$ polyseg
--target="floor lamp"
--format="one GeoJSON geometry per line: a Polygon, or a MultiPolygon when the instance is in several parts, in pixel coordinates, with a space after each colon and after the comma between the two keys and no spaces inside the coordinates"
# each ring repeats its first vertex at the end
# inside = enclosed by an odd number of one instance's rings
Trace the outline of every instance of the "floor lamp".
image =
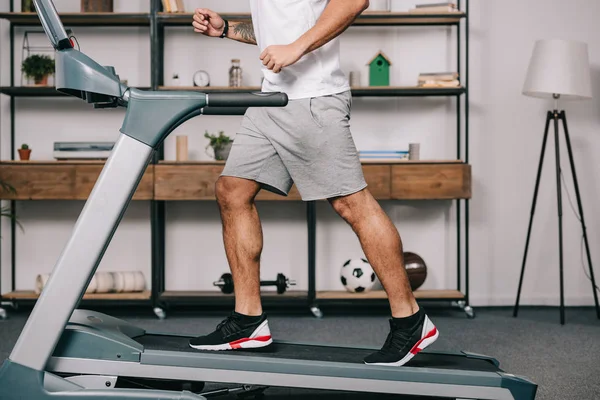
{"type": "Polygon", "coordinates": [[[546,119],[544,136],[537,174],[531,211],[515,307],[512,315],[517,316],[534,214],[536,207],[539,186],[550,123],[553,122],[554,129],[558,215],[558,240],[560,287],[560,323],[564,324],[563,242],[561,176],[559,134],[559,121],[562,123],[577,201],[578,210],[582,228],[597,316],[600,320],[600,309],[589,247],[583,210],[567,123],[565,111],[559,111],[558,100],[583,100],[592,98],[590,69],[587,44],[579,42],[560,40],[541,40],[536,42],[530,62],[523,90],[523,95],[540,98],[553,99],[555,105],[554,110],[548,111],[546,119]]]}

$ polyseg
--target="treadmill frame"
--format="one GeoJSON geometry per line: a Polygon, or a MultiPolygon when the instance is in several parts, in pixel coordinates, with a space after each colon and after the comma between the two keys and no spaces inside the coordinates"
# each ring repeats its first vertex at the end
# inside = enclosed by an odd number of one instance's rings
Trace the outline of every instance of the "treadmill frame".
{"type": "MultiPolygon", "coordinates": [[[[146,349],[138,339],[146,335],[185,338],[190,335],[146,331],[125,321],[93,311],[75,310],[64,336],[59,343],[56,351],[46,367],[51,372],[61,374],[112,376],[128,378],[139,378],[213,382],[377,393],[385,393],[452,398],[501,400],[518,399],[534,399],[536,390],[535,384],[524,379],[501,371],[485,371],[405,366],[401,367],[371,366],[355,363],[272,357],[253,354],[248,357],[227,355],[220,352],[182,351],[146,349]]],[[[460,356],[479,359],[500,368],[498,361],[489,357],[465,352],[459,353],[425,351],[421,354],[460,356]]],[[[278,341],[273,344],[320,347],[325,351],[339,346],[300,343],[288,341],[278,341]]],[[[367,350],[377,350],[373,348],[345,346],[346,349],[367,350]]]]}

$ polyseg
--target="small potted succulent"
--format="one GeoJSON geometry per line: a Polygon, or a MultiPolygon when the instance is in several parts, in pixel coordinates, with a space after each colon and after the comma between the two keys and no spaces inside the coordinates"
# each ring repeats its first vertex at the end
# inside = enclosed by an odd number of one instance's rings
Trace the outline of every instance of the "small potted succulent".
{"type": "Polygon", "coordinates": [[[218,135],[214,135],[206,131],[205,138],[209,139],[209,143],[206,148],[212,147],[214,154],[214,159],[220,161],[227,160],[230,152],[233,141],[230,137],[226,136],[223,131],[220,131],[218,135]]]}
{"type": "Polygon", "coordinates": [[[18,150],[19,155],[21,160],[26,161],[30,159],[31,151],[31,150],[27,144],[22,144],[22,145],[18,150]]]}
{"type": "Polygon", "coordinates": [[[47,86],[48,84],[48,76],[54,74],[55,70],[55,61],[51,57],[47,55],[33,54],[25,59],[22,64],[22,68],[21,69],[25,76],[33,79],[36,85],[47,86]]]}

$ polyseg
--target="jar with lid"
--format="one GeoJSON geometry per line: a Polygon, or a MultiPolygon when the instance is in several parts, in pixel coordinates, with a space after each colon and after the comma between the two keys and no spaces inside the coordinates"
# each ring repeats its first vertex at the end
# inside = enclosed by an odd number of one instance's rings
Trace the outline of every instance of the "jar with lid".
{"type": "Polygon", "coordinates": [[[232,63],[231,67],[229,71],[229,79],[230,81],[229,86],[232,87],[241,87],[242,85],[242,78],[243,74],[239,59],[232,59],[232,63]]]}

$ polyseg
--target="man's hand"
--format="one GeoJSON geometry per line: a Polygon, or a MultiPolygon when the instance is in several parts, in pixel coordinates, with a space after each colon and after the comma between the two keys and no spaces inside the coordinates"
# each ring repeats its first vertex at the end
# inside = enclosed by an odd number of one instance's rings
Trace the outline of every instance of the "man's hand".
{"type": "Polygon", "coordinates": [[[295,43],[287,45],[273,45],[266,48],[259,57],[267,68],[275,73],[279,73],[285,67],[295,64],[304,54],[304,52],[300,46],[295,43]]]}
{"type": "Polygon", "coordinates": [[[219,37],[223,34],[225,23],[223,19],[216,13],[211,10],[207,9],[200,8],[196,9],[193,18],[193,23],[194,31],[201,34],[212,37],[219,37]]]}

